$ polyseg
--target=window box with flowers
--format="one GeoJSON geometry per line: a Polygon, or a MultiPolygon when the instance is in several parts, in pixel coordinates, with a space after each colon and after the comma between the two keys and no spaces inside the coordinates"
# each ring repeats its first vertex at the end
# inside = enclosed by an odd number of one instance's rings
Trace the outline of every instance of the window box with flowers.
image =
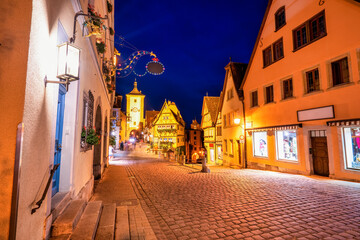
{"type": "Polygon", "coordinates": [[[89,4],[88,7],[88,12],[89,18],[84,22],[84,26],[89,26],[90,28],[90,33],[86,36],[88,37],[94,35],[101,35],[101,32],[104,28],[102,20],[97,18],[92,18],[95,17],[101,17],[101,15],[96,12],[95,11],[94,6],[93,6],[89,4]]]}
{"type": "Polygon", "coordinates": [[[97,52],[100,54],[102,54],[106,52],[106,47],[104,42],[100,40],[99,39],[96,43],[97,52]]]}
{"type": "Polygon", "coordinates": [[[85,126],[82,130],[81,136],[81,140],[82,146],[86,144],[84,143],[91,145],[96,145],[100,143],[100,136],[97,134],[95,129],[90,129],[86,130],[85,126]]]}

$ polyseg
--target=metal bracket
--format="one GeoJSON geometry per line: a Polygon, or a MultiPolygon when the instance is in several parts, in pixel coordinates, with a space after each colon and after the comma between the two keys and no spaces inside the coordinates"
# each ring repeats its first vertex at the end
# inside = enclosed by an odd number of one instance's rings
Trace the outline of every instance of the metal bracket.
{"type": "Polygon", "coordinates": [[[108,19],[108,18],[107,14],[103,19],[102,17],[94,16],[87,14],[86,14],[81,11],[80,11],[76,13],[74,17],[74,24],[73,31],[73,35],[70,39],[70,43],[74,43],[75,41],[76,35],[75,37],[76,29],[76,21],[78,16],[90,17],[96,19],[100,19],[104,20],[108,19]]]}
{"type": "Polygon", "coordinates": [[[76,79],[68,79],[70,78],[63,79],[59,80],[61,81],[47,80],[47,76],[46,75],[44,79],[45,85],[46,88],[47,83],[52,83],[61,84],[65,85],[66,91],[68,91],[68,88],[71,82],[76,81],[76,79]]]}

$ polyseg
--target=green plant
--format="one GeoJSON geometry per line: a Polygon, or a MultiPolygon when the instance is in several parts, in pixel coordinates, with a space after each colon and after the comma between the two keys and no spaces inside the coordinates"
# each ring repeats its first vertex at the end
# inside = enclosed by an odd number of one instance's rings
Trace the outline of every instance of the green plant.
{"type": "Polygon", "coordinates": [[[109,139],[109,145],[114,146],[116,145],[116,137],[114,136],[110,136],[109,139]]]}
{"type": "Polygon", "coordinates": [[[108,1],[107,2],[107,6],[109,14],[111,11],[112,13],[113,8],[112,4],[108,1]]]}
{"type": "Polygon", "coordinates": [[[96,46],[98,53],[102,54],[105,53],[106,49],[105,43],[102,41],[98,42],[96,42],[96,46]]]}
{"type": "Polygon", "coordinates": [[[96,133],[95,129],[90,129],[87,131],[86,142],[87,143],[91,145],[96,145],[100,143],[100,136],[96,134],[96,133]]]}

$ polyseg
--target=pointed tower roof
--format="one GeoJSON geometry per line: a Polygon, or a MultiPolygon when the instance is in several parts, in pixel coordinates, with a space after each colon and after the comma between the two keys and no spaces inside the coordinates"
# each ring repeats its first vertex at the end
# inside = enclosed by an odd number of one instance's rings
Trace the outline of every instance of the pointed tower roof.
{"type": "Polygon", "coordinates": [[[133,90],[128,94],[135,95],[144,95],[140,92],[142,91],[139,91],[137,87],[137,82],[135,77],[134,86],[133,90]]]}

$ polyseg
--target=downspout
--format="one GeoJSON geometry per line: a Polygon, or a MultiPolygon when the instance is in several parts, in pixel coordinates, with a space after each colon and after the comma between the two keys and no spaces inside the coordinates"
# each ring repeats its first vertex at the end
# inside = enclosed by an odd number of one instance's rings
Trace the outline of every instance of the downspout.
{"type": "MultiPolygon", "coordinates": [[[[244,167],[247,168],[247,145],[246,128],[246,124],[245,119],[246,121],[245,113],[244,96],[243,97],[242,95],[241,102],[242,102],[243,118],[244,128],[243,126],[244,134],[244,167]]],[[[242,94],[243,96],[244,95],[242,89],[241,92],[242,90],[242,94]]]]}

